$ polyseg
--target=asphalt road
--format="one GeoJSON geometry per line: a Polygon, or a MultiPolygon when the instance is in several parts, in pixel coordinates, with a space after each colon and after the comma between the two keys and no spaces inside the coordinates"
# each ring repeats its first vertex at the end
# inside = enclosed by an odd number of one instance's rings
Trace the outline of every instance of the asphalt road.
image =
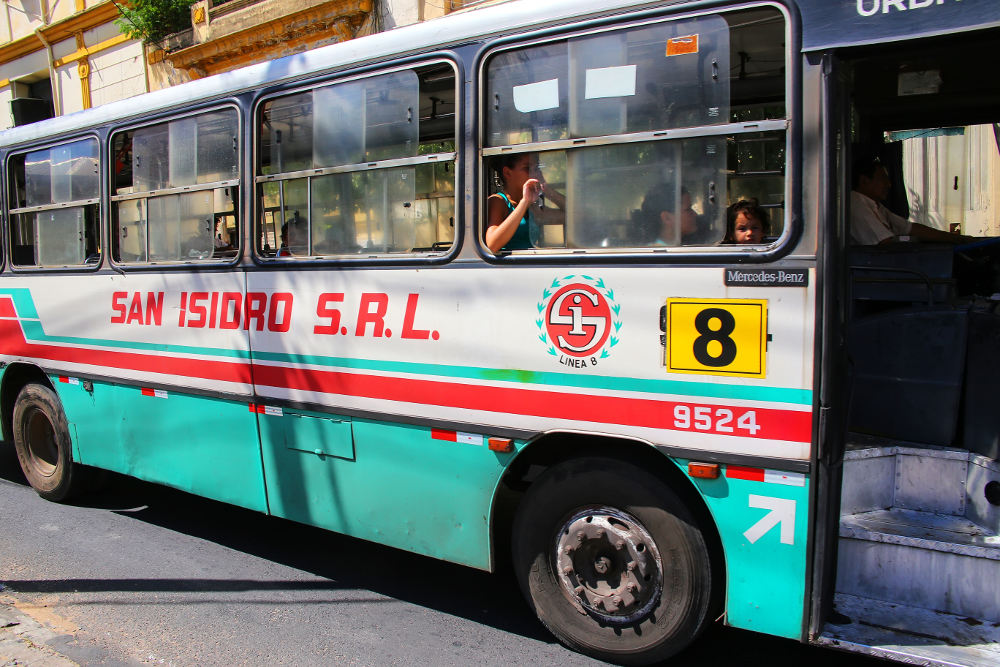
{"type": "MultiPolygon", "coordinates": [[[[14,604],[56,633],[49,645],[79,664],[254,665],[272,664],[405,665],[599,665],[562,647],[543,629],[522,600],[511,577],[493,575],[322,531],[126,478],[114,477],[106,490],[68,506],[42,501],[25,483],[11,445],[0,442],[0,604],[14,604]]],[[[671,665],[747,665],[874,666],[887,663],[715,625],[671,665]]]]}

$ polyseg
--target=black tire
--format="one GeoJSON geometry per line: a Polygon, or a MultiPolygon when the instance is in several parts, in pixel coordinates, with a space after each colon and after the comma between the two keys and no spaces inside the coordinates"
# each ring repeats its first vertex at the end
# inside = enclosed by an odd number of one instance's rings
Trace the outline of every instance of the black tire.
{"type": "Polygon", "coordinates": [[[522,591],[543,624],[567,647],[599,659],[620,664],[648,664],[669,658],[693,641],[704,626],[711,598],[712,581],[710,556],[701,532],[684,503],[664,482],[643,469],[617,459],[594,457],[565,462],[549,469],[528,489],[515,518],[512,550],[515,569],[522,591]]]}
{"type": "Polygon", "coordinates": [[[44,499],[59,502],[69,499],[81,490],[84,476],[79,465],[73,462],[71,441],[66,417],[58,397],[52,389],[40,384],[28,384],[19,393],[14,406],[12,423],[15,447],[21,468],[30,485],[44,499]]]}

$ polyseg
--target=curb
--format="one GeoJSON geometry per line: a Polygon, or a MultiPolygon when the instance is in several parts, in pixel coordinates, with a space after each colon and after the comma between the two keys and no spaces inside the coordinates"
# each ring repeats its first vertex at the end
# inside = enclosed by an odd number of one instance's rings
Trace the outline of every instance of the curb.
{"type": "Polygon", "coordinates": [[[0,667],[24,666],[29,667],[79,667],[77,663],[47,645],[54,639],[62,636],[43,625],[16,607],[14,598],[4,592],[4,587],[0,584],[0,667]]]}

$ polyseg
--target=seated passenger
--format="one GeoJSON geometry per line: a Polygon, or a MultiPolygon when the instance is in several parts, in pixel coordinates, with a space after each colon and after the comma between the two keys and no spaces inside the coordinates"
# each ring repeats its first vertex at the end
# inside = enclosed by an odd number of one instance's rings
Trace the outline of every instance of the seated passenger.
{"type": "Polygon", "coordinates": [[[878,245],[915,238],[922,241],[958,244],[968,242],[971,238],[908,221],[892,212],[882,204],[888,195],[891,183],[887,170],[878,159],[864,157],[854,163],[850,209],[850,230],[851,242],[856,245],[878,245]]]}
{"type": "Polygon", "coordinates": [[[281,244],[277,252],[277,257],[287,257],[307,254],[307,250],[305,222],[300,219],[298,211],[295,211],[293,217],[288,221],[282,224],[280,232],[280,240],[281,244]]]}
{"type": "Polygon", "coordinates": [[[761,207],[755,198],[741,199],[727,208],[726,216],[727,222],[726,233],[722,243],[727,244],[759,244],[763,242],[764,237],[770,233],[769,217],[766,210],[761,207]]]}
{"type": "Polygon", "coordinates": [[[662,183],[649,190],[643,201],[641,211],[647,230],[654,230],[653,241],[645,245],[677,245],[678,237],[681,245],[703,245],[712,243],[717,239],[708,221],[693,209],[691,196],[686,188],[681,188],[681,201],[680,220],[678,225],[674,194],[675,185],[667,183],[662,183]]]}
{"type": "Polygon", "coordinates": [[[530,239],[528,217],[528,208],[538,200],[543,191],[542,182],[537,178],[532,178],[532,157],[528,154],[507,155],[497,160],[496,175],[501,191],[488,197],[487,218],[487,226],[485,232],[486,246],[495,254],[503,250],[519,250],[533,247],[530,239]]]}

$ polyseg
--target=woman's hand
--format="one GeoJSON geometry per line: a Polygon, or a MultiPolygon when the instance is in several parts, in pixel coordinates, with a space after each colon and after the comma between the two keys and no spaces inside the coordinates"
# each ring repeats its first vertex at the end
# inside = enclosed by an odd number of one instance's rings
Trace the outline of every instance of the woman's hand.
{"type": "Polygon", "coordinates": [[[536,202],[543,191],[543,184],[537,179],[532,178],[527,180],[524,184],[522,190],[522,200],[528,207],[536,202]]]}

